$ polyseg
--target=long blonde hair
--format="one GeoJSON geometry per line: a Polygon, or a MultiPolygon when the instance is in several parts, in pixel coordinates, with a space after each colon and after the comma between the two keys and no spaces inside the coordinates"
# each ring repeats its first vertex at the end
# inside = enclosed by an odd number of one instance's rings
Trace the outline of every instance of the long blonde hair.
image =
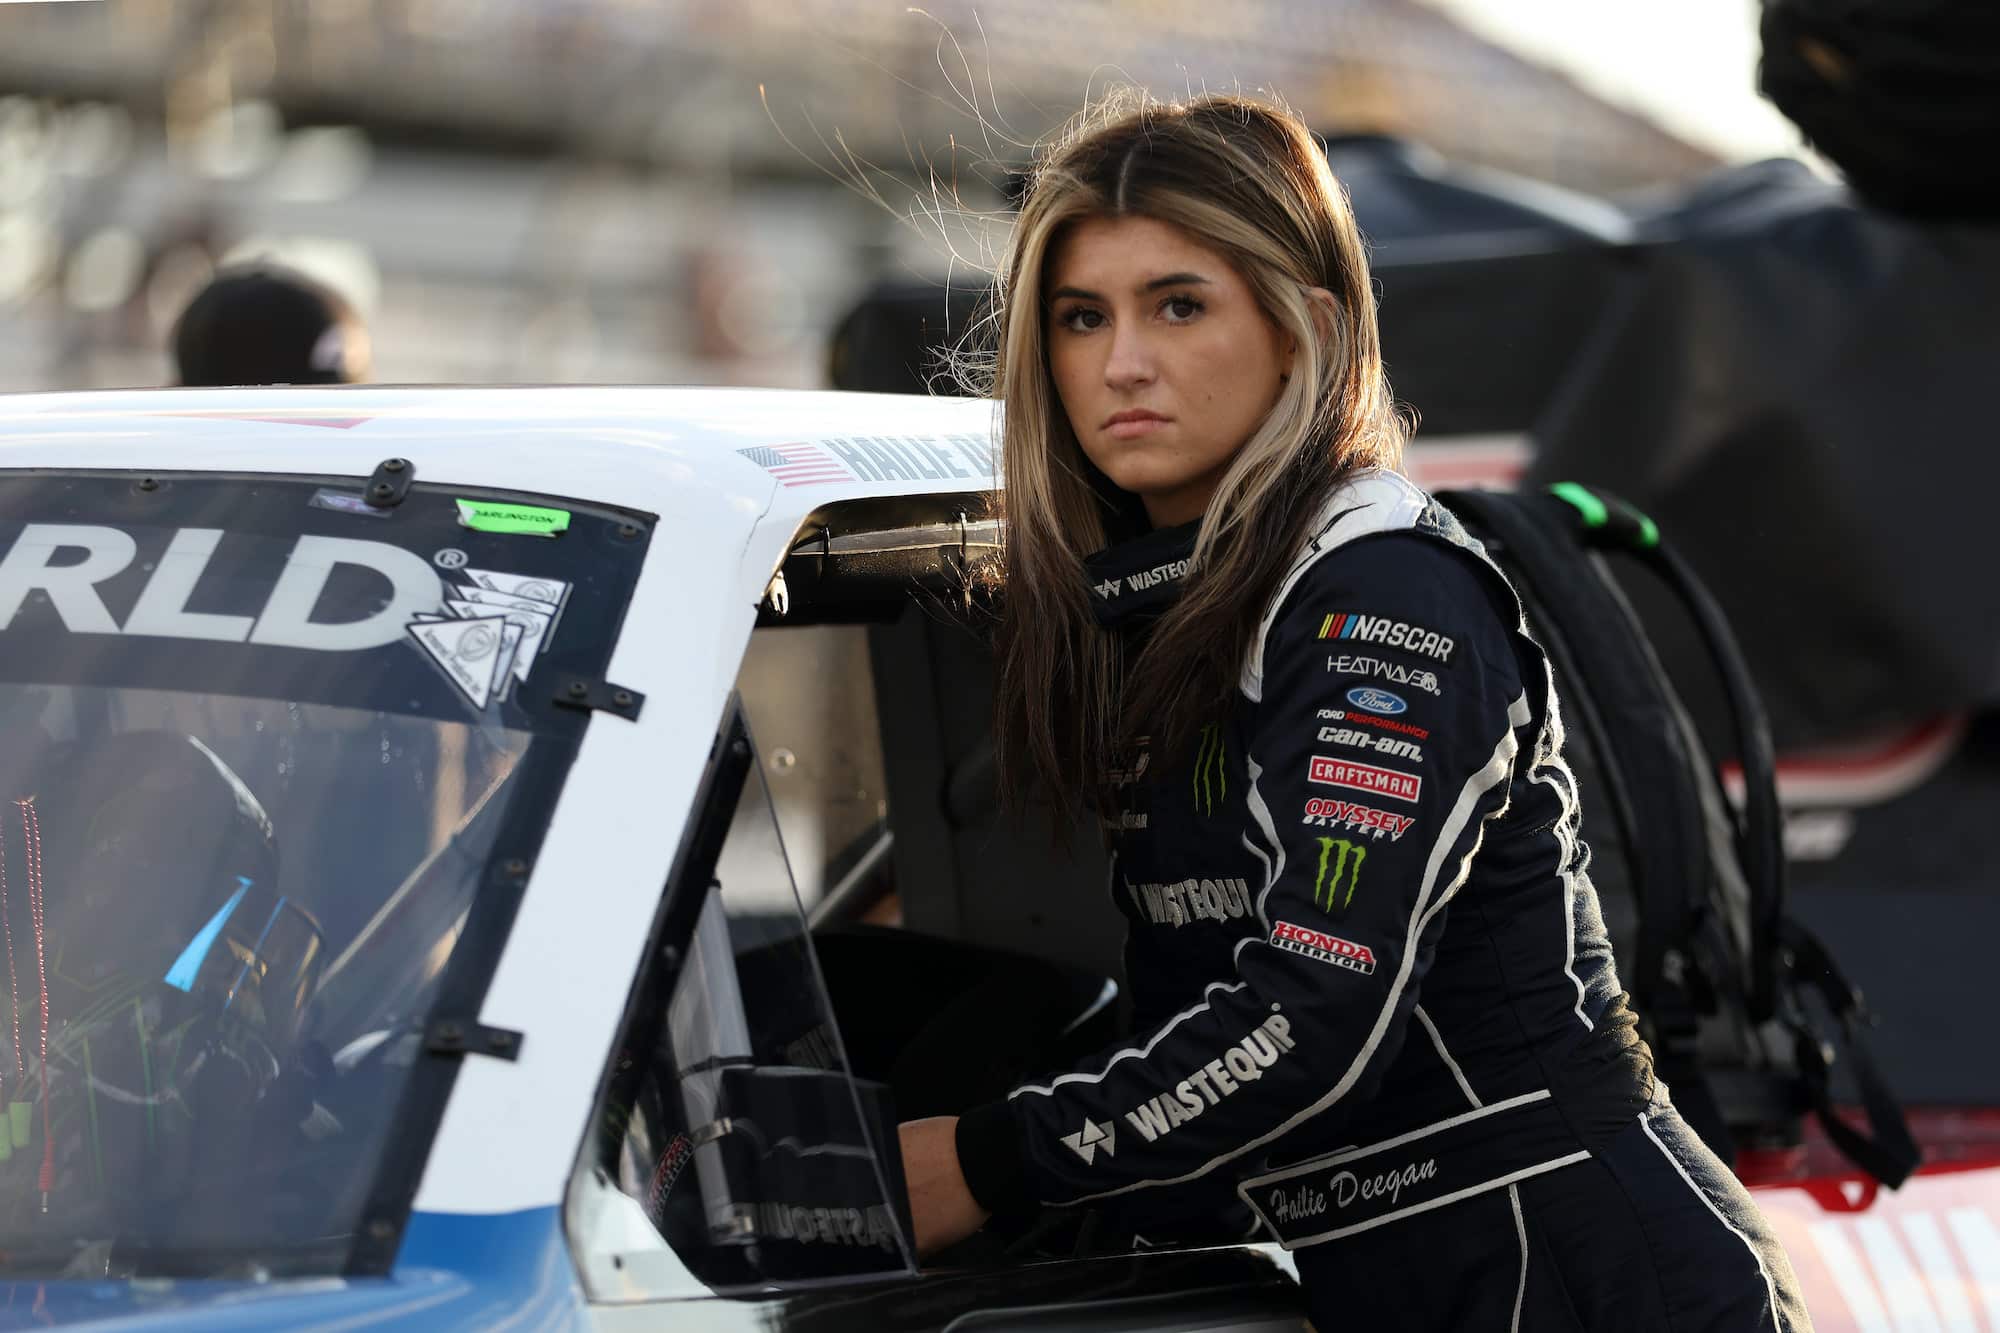
{"type": "Polygon", "coordinates": [[[995,723],[1001,788],[1016,806],[1038,785],[1060,802],[1102,801],[1111,769],[1139,733],[1170,756],[1229,705],[1262,611],[1333,489],[1355,467],[1399,465],[1408,430],[1389,393],[1380,358],[1375,305],[1362,241],[1345,195],[1308,127],[1282,107],[1237,96],[1211,95],[1169,105],[1122,93],[1086,109],[1043,151],[1032,176],[995,284],[997,341],[990,392],[1004,403],[1004,606],[999,635],[995,723]],[[1050,377],[1045,346],[1044,267],[1064,228],[1083,217],[1148,217],[1180,228],[1233,262],[1267,313],[1300,349],[1274,407],[1234,458],[1207,507],[1182,593],[1126,671],[1119,639],[1094,620],[1083,576],[1083,558],[1113,540],[1134,536],[1132,497],[1112,486],[1081,451],[1050,377]],[[1309,293],[1315,286],[1332,292],[1332,309],[1309,293]]]}

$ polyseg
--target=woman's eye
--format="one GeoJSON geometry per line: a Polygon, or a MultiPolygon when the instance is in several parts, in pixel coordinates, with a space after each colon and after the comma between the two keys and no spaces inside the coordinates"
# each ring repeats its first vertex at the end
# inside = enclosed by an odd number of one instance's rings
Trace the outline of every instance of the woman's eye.
{"type": "Polygon", "coordinates": [[[1102,325],[1103,319],[1101,312],[1088,308],[1078,307],[1065,312],[1058,317],[1058,322],[1064,327],[1072,331],[1079,332],[1094,330],[1102,325]]]}
{"type": "Polygon", "coordinates": [[[1202,304],[1194,298],[1183,295],[1169,296],[1162,305],[1162,309],[1172,322],[1186,322],[1203,310],[1202,304]]]}

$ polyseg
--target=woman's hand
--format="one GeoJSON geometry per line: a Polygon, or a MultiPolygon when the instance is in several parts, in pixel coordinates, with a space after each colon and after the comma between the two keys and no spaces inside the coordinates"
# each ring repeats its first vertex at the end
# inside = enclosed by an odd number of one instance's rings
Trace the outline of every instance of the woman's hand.
{"type": "Polygon", "coordinates": [[[898,1126],[917,1250],[922,1257],[973,1234],[991,1215],[974,1200],[961,1172],[955,1146],[956,1116],[946,1116],[906,1122],[898,1126]]]}

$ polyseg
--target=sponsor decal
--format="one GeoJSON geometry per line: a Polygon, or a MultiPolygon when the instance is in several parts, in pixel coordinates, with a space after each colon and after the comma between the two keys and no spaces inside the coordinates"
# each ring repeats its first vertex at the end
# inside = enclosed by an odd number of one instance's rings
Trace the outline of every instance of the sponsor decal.
{"type": "Polygon", "coordinates": [[[1316,784],[1350,788],[1373,794],[1413,803],[1418,802],[1422,780],[1419,776],[1325,756],[1312,756],[1309,767],[1309,781],[1316,784]]]}
{"type": "Polygon", "coordinates": [[[374,541],[311,535],[299,537],[277,572],[261,612],[253,617],[187,609],[225,533],[217,528],[183,528],[174,533],[121,627],[116,623],[95,587],[126,570],[138,555],[135,539],[119,529],[92,525],[27,524],[0,562],[0,629],[7,627],[30,596],[39,592],[70,632],[137,635],[335,652],[366,652],[409,638],[475,708],[483,710],[506,696],[511,679],[525,680],[533,660],[546,649],[570,585],[562,580],[453,566],[450,571],[461,583],[447,585],[424,557],[398,546],[374,541]],[[360,620],[332,623],[313,620],[313,613],[339,565],[371,570],[389,584],[379,610],[360,620]]]}
{"type": "Polygon", "coordinates": [[[1335,798],[1311,798],[1306,803],[1301,823],[1309,826],[1340,827],[1370,834],[1376,841],[1385,836],[1396,841],[1415,824],[1414,817],[1385,811],[1335,798]]]}
{"type": "Polygon", "coordinates": [[[654,1173],[648,1196],[649,1213],[653,1219],[658,1220],[669,1196],[692,1156],[692,1144],[685,1134],[676,1133],[661,1156],[654,1173]]]}
{"type": "Polygon", "coordinates": [[[1242,918],[1252,912],[1246,879],[1190,879],[1170,883],[1126,883],[1128,893],[1140,913],[1154,924],[1181,926],[1201,920],[1223,921],[1242,918]]]}
{"type": "Polygon", "coordinates": [[[364,517],[386,519],[394,513],[393,509],[377,507],[369,504],[361,494],[321,487],[308,500],[308,506],[317,508],[364,517]]]}
{"type": "Polygon", "coordinates": [[[1372,974],[1376,968],[1376,958],[1367,946],[1280,919],[1273,928],[1269,941],[1272,946],[1366,975],[1372,974]]]}
{"type": "Polygon", "coordinates": [[[253,644],[329,652],[366,651],[399,641],[414,615],[440,612],[442,587],[426,559],[399,546],[367,540],[321,536],[300,536],[277,573],[262,610],[255,616],[189,611],[187,607],[225,533],[219,528],[182,528],[174,533],[122,626],[116,623],[95,587],[125,571],[137,557],[137,541],[120,529],[95,525],[27,524],[0,561],[0,630],[9,625],[31,594],[40,593],[71,633],[117,634],[253,644]],[[380,610],[359,621],[325,623],[312,620],[313,612],[337,565],[371,569],[390,584],[380,610]]]}
{"type": "Polygon", "coordinates": [[[1183,578],[1189,570],[1190,560],[1182,559],[1164,563],[1153,568],[1119,577],[1115,576],[1093,585],[1093,590],[1101,599],[1109,601],[1127,592],[1143,591],[1183,578]]]}
{"type": "Polygon", "coordinates": [[[1314,903],[1330,914],[1341,915],[1351,905],[1367,850],[1364,845],[1321,835],[1317,840],[1320,850],[1314,888],[1314,903]]]}
{"type": "Polygon", "coordinates": [[[1111,770],[1109,776],[1110,786],[1121,787],[1133,784],[1140,780],[1148,768],[1150,757],[1150,736],[1141,736],[1134,739],[1133,749],[1137,751],[1136,758],[1111,770]]]}
{"type": "Polygon", "coordinates": [[[429,659],[436,663],[475,709],[484,710],[504,692],[521,639],[521,631],[500,615],[459,620],[425,619],[411,623],[407,630],[429,659]]]}
{"type": "Polygon", "coordinates": [[[1357,687],[1347,691],[1345,697],[1350,704],[1371,713],[1386,715],[1398,715],[1408,710],[1408,704],[1399,695],[1371,687],[1357,687]]]}
{"type": "Polygon", "coordinates": [[[1123,1117],[1146,1143],[1154,1143],[1233,1094],[1245,1083],[1253,1082],[1296,1046],[1289,1034],[1289,1021],[1279,1012],[1262,1021],[1250,1034],[1164,1092],[1142,1102],[1123,1117]]]}
{"type": "Polygon", "coordinates": [[[455,500],[459,525],[471,530],[493,533],[527,535],[552,538],[569,529],[572,515],[568,510],[503,502],[460,498],[455,500]]]}
{"type": "Polygon", "coordinates": [[[1348,676],[1357,675],[1379,677],[1397,685],[1420,690],[1435,696],[1442,694],[1442,687],[1435,672],[1406,666],[1375,657],[1351,655],[1332,655],[1327,658],[1326,669],[1330,674],[1348,676]]]}
{"type": "Polygon", "coordinates": [[[1111,831],[1135,831],[1148,829],[1149,820],[1148,813],[1139,811],[1120,811],[1111,815],[1100,815],[1100,826],[1111,831]]]}
{"type": "Polygon", "coordinates": [[[1192,780],[1194,806],[1198,813],[1209,816],[1214,814],[1216,800],[1227,796],[1226,762],[1226,747],[1221,724],[1211,723],[1202,727],[1192,780]]]}
{"type": "Polygon", "coordinates": [[[739,449],[735,452],[769,473],[787,488],[850,481],[915,481],[961,479],[991,481],[995,473],[991,442],[976,434],[935,436],[850,436],[739,449]]]}
{"type": "Polygon", "coordinates": [[[1430,735],[1428,729],[1392,718],[1363,713],[1353,713],[1337,709],[1319,709],[1318,716],[1321,721],[1344,722],[1352,726],[1366,727],[1407,736],[1418,741],[1428,740],[1430,735]]]}
{"type": "Polygon", "coordinates": [[[1344,745],[1364,749],[1371,749],[1388,756],[1408,759],[1419,764],[1424,762],[1423,751],[1417,743],[1390,736],[1376,735],[1359,729],[1329,726],[1320,728],[1316,736],[1322,743],[1344,745]]]}
{"type": "Polygon", "coordinates": [[[852,1246],[870,1246],[894,1252],[895,1243],[893,1226],[885,1205],[873,1204],[861,1209],[850,1207],[818,1207],[770,1202],[732,1204],[728,1207],[736,1228],[762,1239],[790,1241],[805,1244],[842,1244],[852,1246]]]}
{"type": "Polygon", "coordinates": [[[1086,1166],[1094,1164],[1094,1155],[1101,1149],[1107,1157],[1115,1156],[1115,1121],[1094,1122],[1086,1118],[1079,1132],[1060,1136],[1063,1143],[1079,1156],[1086,1166]]]}
{"type": "Polygon", "coordinates": [[[1400,840],[1417,822],[1408,815],[1395,815],[1389,811],[1379,811],[1370,805],[1359,805],[1333,797],[1314,797],[1306,806],[1306,815],[1297,822],[1321,829],[1351,829],[1380,841],[1386,837],[1393,843],[1400,840]]]}
{"type": "Polygon", "coordinates": [[[1416,625],[1362,613],[1336,612],[1324,617],[1317,635],[1319,639],[1350,640],[1403,650],[1430,657],[1442,663],[1448,662],[1455,645],[1451,638],[1416,625]]]}
{"type": "Polygon", "coordinates": [[[1390,1210],[1395,1207],[1403,1190],[1437,1178],[1436,1160],[1431,1158],[1415,1163],[1364,1176],[1344,1169],[1329,1177],[1325,1191],[1307,1183],[1289,1191],[1274,1188],[1267,1200],[1272,1218],[1281,1224],[1326,1214],[1330,1202],[1335,1210],[1344,1210],[1356,1202],[1382,1200],[1390,1210]]]}
{"type": "Polygon", "coordinates": [[[478,710],[504,699],[513,681],[525,682],[536,659],[547,649],[570,590],[569,582],[543,577],[459,566],[452,571],[460,583],[446,586],[444,606],[452,618],[418,615],[408,627],[409,634],[478,710]],[[505,639],[501,653],[490,660],[482,648],[478,636],[464,634],[460,625],[490,625],[497,622],[504,626],[505,639]]]}

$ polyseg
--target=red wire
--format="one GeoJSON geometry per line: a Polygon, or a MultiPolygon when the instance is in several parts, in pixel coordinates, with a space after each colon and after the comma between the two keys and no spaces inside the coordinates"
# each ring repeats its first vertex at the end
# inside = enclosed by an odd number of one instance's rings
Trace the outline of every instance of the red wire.
{"type": "Polygon", "coordinates": [[[41,1022],[40,1043],[41,1077],[40,1094],[44,1135],[44,1152],[39,1175],[39,1188],[43,1195],[44,1210],[54,1182],[53,1141],[50,1132],[48,1101],[50,1075],[48,1060],[49,1001],[45,967],[44,896],[39,823],[33,799],[16,801],[21,810],[27,856],[30,904],[35,940],[40,997],[41,1022]]]}
{"type": "Polygon", "coordinates": [[[0,842],[0,932],[4,932],[12,1001],[13,1044],[17,1067],[17,1079],[25,1083],[25,1074],[20,1035],[18,989],[11,938],[11,916],[8,900],[5,869],[4,842],[0,842]]]}

